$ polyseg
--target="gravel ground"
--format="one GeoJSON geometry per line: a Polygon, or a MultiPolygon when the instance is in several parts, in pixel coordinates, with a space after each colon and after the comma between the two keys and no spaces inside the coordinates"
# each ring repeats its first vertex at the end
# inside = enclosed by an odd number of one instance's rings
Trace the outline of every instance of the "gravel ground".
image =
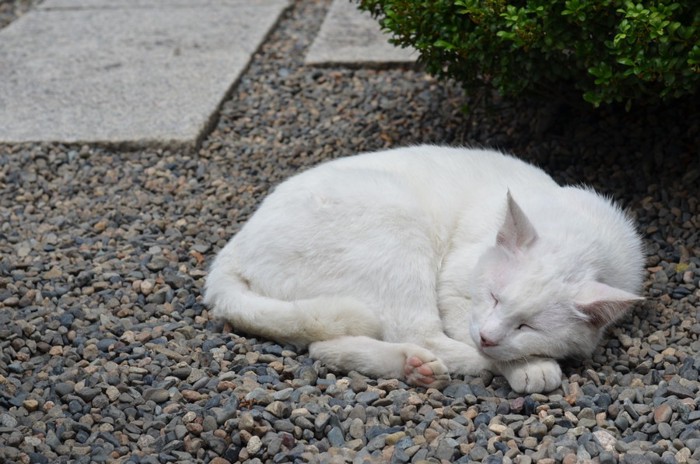
{"type": "Polygon", "coordinates": [[[0,146],[0,462],[42,463],[275,462],[350,462],[679,463],[700,461],[700,409],[698,403],[700,356],[700,211],[698,207],[700,120],[694,101],[665,110],[599,114],[539,104],[495,102],[488,107],[412,69],[362,70],[304,68],[301,60],[327,8],[327,1],[306,0],[294,3],[223,107],[221,121],[197,153],[151,150],[126,152],[88,146],[36,145],[0,146]],[[610,332],[591,360],[567,362],[563,387],[549,394],[520,396],[511,392],[503,378],[488,374],[455,380],[443,391],[412,388],[399,381],[332,372],[292,348],[230,332],[222,322],[211,320],[200,299],[206,268],[215,253],[242,224],[269,188],[289,175],[323,160],[366,150],[423,142],[497,146],[536,162],[562,182],[587,183],[619,199],[638,220],[649,251],[646,299],[610,332]],[[468,116],[460,107],[467,100],[472,107],[468,116]]]}

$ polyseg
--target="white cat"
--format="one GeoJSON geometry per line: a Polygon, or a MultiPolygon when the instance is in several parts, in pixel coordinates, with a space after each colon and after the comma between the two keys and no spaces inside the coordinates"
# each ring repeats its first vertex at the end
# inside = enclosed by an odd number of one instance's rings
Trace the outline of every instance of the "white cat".
{"type": "Polygon", "coordinates": [[[215,315],[229,320],[237,330],[309,348],[310,356],[342,371],[354,370],[376,377],[405,379],[410,384],[441,388],[449,379],[449,372],[473,375],[484,369],[503,374],[516,392],[540,392],[558,388],[562,374],[556,358],[590,355],[606,327],[639,297],[644,259],[641,242],[631,221],[612,202],[585,188],[559,186],[542,170],[510,156],[487,150],[418,146],[355,156],[328,162],[295,176],[275,188],[248,222],[217,255],[206,282],[205,299],[215,315]]]}

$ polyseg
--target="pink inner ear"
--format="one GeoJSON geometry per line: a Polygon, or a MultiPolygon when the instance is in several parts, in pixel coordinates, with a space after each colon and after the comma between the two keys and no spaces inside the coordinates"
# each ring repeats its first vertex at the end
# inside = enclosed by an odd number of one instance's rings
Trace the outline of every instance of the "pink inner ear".
{"type": "Polygon", "coordinates": [[[599,302],[584,306],[579,306],[579,310],[588,316],[588,322],[598,328],[604,327],[613,322],[623,315],[625,311],[629,308],[631,302],[599,302]]]}
{"type": "Polygon", "coordinates": [[[532,245],[537,240],[537,233],[527,217],[508,191],[507,196],[507,202],[506,215],[503,224],[499,230],[497,236],[497,244],[512,252],[524,249],[532,245]]]}
{"type": "Polygon", "coordinates": [[[643,298],[629,292],[596,281],[592,281],[584,284],[575,299],[575,304],[578,309],[587,316],[590,323],[599,328],[603,327],[614,321],[618,318],[636,301],[643,300],[643,298]]]}

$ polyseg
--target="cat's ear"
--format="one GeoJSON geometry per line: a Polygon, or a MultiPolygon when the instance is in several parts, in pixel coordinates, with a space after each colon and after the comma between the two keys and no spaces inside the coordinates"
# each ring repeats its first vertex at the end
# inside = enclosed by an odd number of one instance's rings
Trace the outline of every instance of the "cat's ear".
{"type": "Polygon", "coordinates": [[[537,239],[537,233],[527,217],[519,206],[512,197],[510,191],[507,192],[507,201],[506,214],[504,222],[497,234],[497,244],[502,247],[512,252],[519,250],[525,249],[532,245],[537,239]]]}
{"type": "Polygon", "coordinates": [[[637,301],[643,300],[644,298],[623,290],[596,281],[592,281],[585,284],[579,291],[575,298],[575,304],[578,310],[582,312],[587,318],[588,322],[597,328],[601,328],[618,319],[630,305],[637,301]]]}

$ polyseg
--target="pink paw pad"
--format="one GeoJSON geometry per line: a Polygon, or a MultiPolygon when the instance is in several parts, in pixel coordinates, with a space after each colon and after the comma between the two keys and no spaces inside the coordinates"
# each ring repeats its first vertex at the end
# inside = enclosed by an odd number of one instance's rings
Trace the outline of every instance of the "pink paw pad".
{"type": "Polygon", "coordinates": [[[404,369],[406,377],[419,384],[429,385],[435,382],[435,374],[432,368],[417,357],[408,357],[404,369]]]}

